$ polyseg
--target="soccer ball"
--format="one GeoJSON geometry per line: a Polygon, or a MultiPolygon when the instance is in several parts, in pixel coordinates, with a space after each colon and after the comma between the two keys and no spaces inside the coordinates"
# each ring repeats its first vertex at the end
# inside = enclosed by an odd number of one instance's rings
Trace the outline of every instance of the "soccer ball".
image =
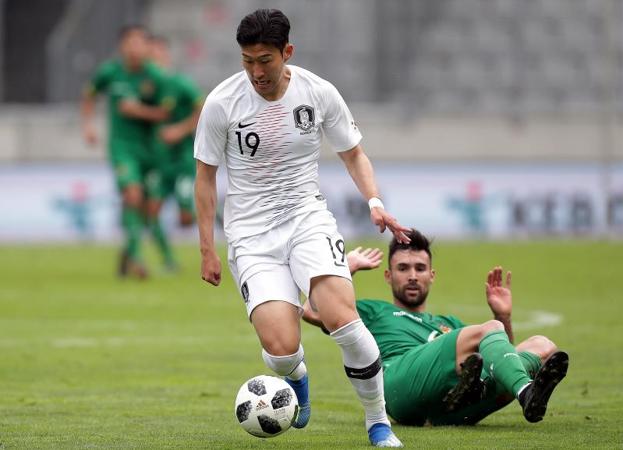
{"type": "Polygon", "coordinates": [[[273,376],[259,375],[245,382],[238,391],[235,403],[235,415],[242,428],[253,436],[265,438],[276,436],[284,432],[289,428],[296,417],[298,410],[298,402],[295,392],[284,380],[273,376]]]}

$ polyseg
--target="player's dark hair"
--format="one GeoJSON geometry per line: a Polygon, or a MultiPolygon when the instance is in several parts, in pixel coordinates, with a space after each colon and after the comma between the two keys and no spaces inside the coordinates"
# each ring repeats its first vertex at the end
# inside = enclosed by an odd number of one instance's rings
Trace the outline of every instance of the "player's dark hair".
{"type": "Polygon", "coordinates": [[[425,251],[429,257],[431,265],[432,265],[431,241],[424,235],[413,227],[409,232],[405,233],[410,239],[410,243],[399,243],[395,237],[390,241],[389,247],[388,264],[391,264],[392,257],[397,250],[404,250],[425,251]]]}
{"type": "Polygon", "coordinates": [[[128,24],[121,27],[118,32],[118,41],[122,41],[125,37],[131,33],[136,31],[140,31],[144,33],[146,36],[148,33],[147,28],[144,26],[140,24],[128,24]]]}
{"type": "Polygon", "coordinates": [[[240,46],[245,46],[259,44],[271,45],[275,47],[282,53],[289,40],[290,23],[287,17],[280,10],[274,9],[259,9],[244,17],[237,28],[236,39],[240,46]]]}

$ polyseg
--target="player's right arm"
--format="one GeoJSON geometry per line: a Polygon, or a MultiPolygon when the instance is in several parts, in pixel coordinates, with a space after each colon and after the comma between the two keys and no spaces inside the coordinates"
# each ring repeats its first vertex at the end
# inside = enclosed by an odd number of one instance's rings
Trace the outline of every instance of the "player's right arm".
{"type": "Polygon", "coordinates": [[[98,134],[94,123],[95,107],[97,94],[105,91],[113,80],[116,72],[116,65],[114,61],[108,61],[101,64],[97,69],[83,90],[81,100],[80,111],[83,139],[90,145],[95,145],[98,141],[98,134]]]}
{"type": "Polygon", "coordinates": [[[80,108],[80,112],[82,127],[82,134],[86,143],[90,145],[95,145],[98,141],[98,134],[93,121],[96,98],[94,93],[93,93],[87,88],[83,93],[80,108]]]}
{"type": "Polygon", "coordinates": [[[222,105],[216,100],[209,96],[204,105],[199,118],[194,146],[194,156],[197,161],[197,169],[195,185],[195,195],[197,214],[197,220],[200,238],[201,261],[201,275],[204,280],[216,286],[220,283],[221,275],[221,264],[214,244],[214,222],[216,214],[217,199],[216,174],[218,166],[223,158],[227,144],[227,132],[228,128],[227,117],[222,105]]]}
{"type": "Polygon", "coordinates": [[[201,275],[203,280],[217,286],[220,284],[221,276],[221,263],[214,244],[214,223],[217,201],[216,174],[218,167],[207,164],[197,159],[197,169],[195,185],[195,192],[197,216],[197,220],[200,238],[201,264],[201,275]]]}

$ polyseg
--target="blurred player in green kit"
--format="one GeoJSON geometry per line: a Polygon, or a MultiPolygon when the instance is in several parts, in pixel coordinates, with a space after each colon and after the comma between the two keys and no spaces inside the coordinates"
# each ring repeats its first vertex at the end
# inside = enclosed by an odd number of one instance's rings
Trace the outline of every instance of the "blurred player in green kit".
{"type": "Polygon", "coordinates": [[[148,61],[149,47],[147,31],[141,25],[132,25],[122,28],[119,34],[119,48],[120,58],[107,61],[100,65],[84,90],[81,107],[83,134],[85,141],[92,145],[97,143],[98,135],[93,123],[95,104],[97,94],[106,93],[108,97],[108,110],[109,132],[108,149],[109,159],[114,171],[117,185],[122,197],[122,217],[121,221],[125,235],[125,244],[122,254],[119,270],[120,277],[130,275],[145,279],[147,273],[141,257],[141,236],[144,223],[143,212],[145,197],[145,182],[147,174],[153,169],[155,162],[151,150],[154,124],[167,119],[169,114],[163,92],[165,80],[163,73],[153,64],[148,61]]]}
{"type": "Polygon", "coordinates": [[[159,214],[163,203],[169,195],[174,195],[179,209],[179,225],[186,227],[192,225],[195,219],[194,206],[194,180],[196,168],[193,152],[194,134],[204,98],[203,94],[194,82],[183,74],[172,72],[169,45],[165,37],[151,36],[149,42],[151,60],[164,71],[166,77],[165,92],[166,103],[171,113],[168,119],[155,128],[153,147],[156,164],[153,171],[148,174],[147,181],[148,198],[146,206],[147,224],[163,257],[167,269],[172,270],[177,268],[166,233],[160,223],[159,214]]]}
{"type": "MultiPolygon", "coordinates": [[[[407,425],[472,425],[517,399],[528,422],[537,422],[543,419],[551,393],[566,375],[569,359],[566,353],[558,350],[555,344],[543,335],[532,336],[515,346],[511,318],[512,307],[511,276],[509,271],[504,280],[502,267],[496,267],[489,271],[485,285],[486,299],[494,318],[479,325],[467,325],[456,317],[435,315],[426,312],[427,298],[435,278],[429,239],[415,229],[407,234],[411,242],[399,244],[394,238],[389,246],[388,267],[385,272],[385,280],[391,288],[394,303],[378,300],[356,300],[357,311],[377,342],[382,355],[385,374],[386,411],[399,423],[407,425]]],[[[383,255],[378,249],[356,250],[347,254],[349,269],[353,275],[357,270],[377,268],[383,255]]],[[[323,326],[316,312],[306,302],[304,319],[314,325],[323,326]]]]}

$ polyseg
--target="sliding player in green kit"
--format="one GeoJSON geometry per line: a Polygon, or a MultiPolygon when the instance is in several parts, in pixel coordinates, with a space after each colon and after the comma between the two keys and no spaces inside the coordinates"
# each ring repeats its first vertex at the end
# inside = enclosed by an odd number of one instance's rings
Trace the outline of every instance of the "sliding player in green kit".
{"type": "MultiPolygon", "coordinates": [[[[518,398],[524,416],[530,423],[542,420],[552,391],[567,373],[568,355],[543,336],[534,336],[514,346],[511,320],[512,300],[510,288],[511,276],[509,271],[503,284],[503,268],[497,267],[487,274],[486,297],[494,319],[479,325],[468,326],[454,316],[436,316],[425,312],[427,295],[435,277],[429,240],[415,229],[408,234],[411,243],[401,244],[392,239],[389,249],[389,262],[384,279],[392,287],[393,303],[377,300],[357,300],[357,309],[363,321],[373,335],[381,351],[385,376],[386,410],[395,420],[405,425],[447,425],[474,424],[518,398]]],[[[378,249],[362,251],[358,249],[347,254],[351,274],[358,270],[378,267],[382,254],[378,249]]],[[[318,326],[322,325],[309,302],[305,305],[304,319],[318,326]]]]}
{"type": "Polygon", "coordinates": [[[153,142],[154,155],[157,161],[156,166],[147,179],[148,200],[146,208],[147,224],[164,259],[165,267],[170,270],[175,270],[177,266],[168,239],[159,219],[160,209],[168,196],[174,195],[179,209],[179,224],[184,227],[191,226],[195,221],[194,198],[194,181],[196,166],[193,150],[194,134],[203,103],[204,96],[193,80],[182,74],[171,71],[171,59],[167,39],[157,36],[151,36],[149,42],[151,60],[165,72],[166,78],[165,94],[171,113],[169,119],[156,127],[153,142]]]}
{"type": "Polygon", "coordinates": [[[147,274],[141,258],[140,244],[143,224],[144,187],[146,174],[153,168],[154,160],[151,151],[154,123],[167,119],[169,114],[166,108],[159,105],[159,101],[163,100],[164,77],[158,68],[147,61],[149,49],[146,30],[140,25],[132,25],[123,28],[119,35],[119,44],[120,58],[105,62],[99,66],[83,94],[81,109],[84,139],[90,144],[96,144],[98,137],[93,122],[96,95],[100,93],[108,93],[109,131],[108,153],[110,161],[115,173],[117,186],[122,196],[122,224],[126,239],[119,270],[121,276],[132,275],[143,279],[147,274]]]}

